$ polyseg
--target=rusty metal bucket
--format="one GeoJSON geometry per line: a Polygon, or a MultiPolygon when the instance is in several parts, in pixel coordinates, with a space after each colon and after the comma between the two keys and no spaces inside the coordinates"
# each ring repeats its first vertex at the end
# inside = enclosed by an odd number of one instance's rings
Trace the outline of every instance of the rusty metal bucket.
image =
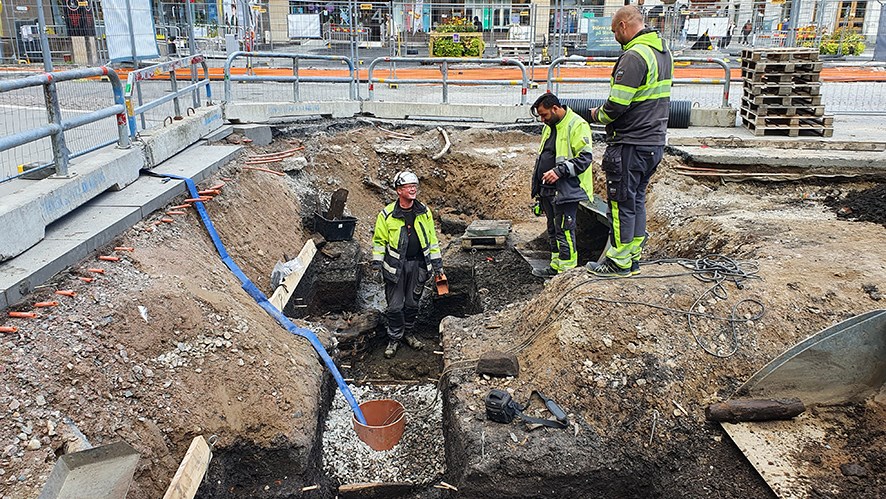
{"type": "Polygon", "coordinates": [[[363,402],[359,406],[368,424],[361,424],[354,416],[353,425],[358,437],[372,449],[378,451],[390,450],[401,440],[405,427],[405,409],[401,403],[390,399],[382,399],[363,402]]]}

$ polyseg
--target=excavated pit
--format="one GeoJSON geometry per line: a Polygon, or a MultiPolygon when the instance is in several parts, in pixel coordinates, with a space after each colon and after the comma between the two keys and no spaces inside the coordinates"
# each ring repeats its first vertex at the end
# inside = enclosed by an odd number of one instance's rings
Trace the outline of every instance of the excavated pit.
{"type": "MultiPolygon", "coordinates": [[[[543,222],[528,211],[529,176],[538,142],[537,129],[488,130],[447,127],[453,146],[439,161],[431,159],[444,145],[437,129],[407,124],[396,129],[412,140],[387,133],[371,121],[308,122],[278,130],[271,146],[247,146],[245,156],[209,180],[227,184],[207,208],[232,257],[263,292],[270,294],[270,269],[297,254],[313,233],[313,216],[339,187],[350,191],[346,212],[358,219],[354,240],[324,245],[286,311],[298,324],[316,331],[360,399],[390,397],[403,401],[411,415],[401,446],[379,454],[350,439],[349,412],[331,378],[307,342],[288,333],[261,312],[221,264],[196,216],[182,216],[173,224],[159,224],[158,212],[112,244],[137,248],[118,265],[90,262],[59,275],[50,285],[78,290],[78,297],[36,320],[21,335],[4,337],[2,356],[9,396],[4,401],[2,468],[10,479],[0,482],[0,496],[33,497],[55,458],[48,455],[66,442],[61,417],[70,417],[95,445],[124,438],[143,455],[129,496],[134,499],[160,498],[194,435],[218,435],[214,456],[198,497],[771,497],[771,492],[718,425],[704,421],[704,406],[723,399],[759,368],[795,343],[833,323],[881,306],[886,280],[886,255],[869,249],[886,247],[882,221],[850,221],[843,218],[875,204],[855,201],[853,192],[881,200],[874,184],[706,183],[679,175],[670,168],[677,159],[667,156],[651,185],[648,259],[697,258],[715,252],[752,265],[760,279],[748,279],[741,288],[725,283],[728,296],[706,296],[699,303],[712,314],[726,316],[737,301],[753,297],[766,306],[763,317],[739,324],[734,339],[723,321],[694,321],[690,330],[684,313],[712,284],[697,281],[676,263],[644,264],[640,278],[592,282],[581,268],[546,282],[529,275],[530,266],[518,252],[544,251],[543,222]],[[384,329],[379,320],[381,286],[368,277],[367,258],[376,213],[394,197],[388,179],[410,167],[422,180],[419,198],[434,210],[452,295],[442,300],[426,292],[418,332],[428,346],[420,353],[403,348],[393,360],[382,359],[384,329]],[[535,388],[555,400],[569,415],[569,429],[535,429],[486,421],[482,398],[493,388],[510,389],[521,404],[535,388]],[[522,372],[515,378],[478,376],[470,367],[446,373],[439,395],[434,380],[448,367],[492,349],[516,351],[522,372]],[[471,220],[504,219],[514,223],[507,249],[463,252],[458,239],[471,220]],[[283,177],[240,169],[247,157],[304,145],[303,159],[270,166],[287,174],[283,177]],[[79,281],[88,265],[107,265],[107,275],[88,286],[79,281]],[[737,345],[734,354],[718,358],[703,352],[696,337],[722,353],[737,345]],[[38,450],[27,449],[17,435],[27,432],[43,444],[38,450]],[[358,493],[355,482],[382,482],[358,493]],[[442,480],[459,491],[436,489],[442,480]],[[39,391],[45,406],[28,394],[39,391]]],[[[882,457],[886,442],[881,423],[844,428],[853,434],[848,452],[822,447],[803,449],[798,458],[830,470],[854,463],[867,475],[823,475],[813,489],[844,497],[885,496],[882,457]]],[[[601,245],[598,239],[580,252],[582,261],[595,259],[601,245]]],[[[601,230],[578,231],[580,247],[601,230]]],[[[35,293],[34,302],[53,298],[50,288],[35,293]]],[[[865,411],[882,415],[882,397],[865,411]]],[[[595,167],[596,190],[602,193],[602,173],[595,167]]],[[[537,398],[529,412],[545,417],[537,398]]],[[[754,316],[753,309],[739,308],[739,316],[754,316]]]]}

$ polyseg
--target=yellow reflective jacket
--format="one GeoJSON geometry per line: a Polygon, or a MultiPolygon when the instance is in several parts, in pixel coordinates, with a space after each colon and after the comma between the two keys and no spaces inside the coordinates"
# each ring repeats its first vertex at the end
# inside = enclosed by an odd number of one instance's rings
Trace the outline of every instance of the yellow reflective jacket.
{"type": "MultiPolygon", "coordinates": [[[[401,270],[406,259],[406,249],[408,241],[408,235],[405,222],[405,213],[396,201],[386,206],[377,216],[373,237],[373,252],[372,257],[373,265],[380,265],[383,274],[386,279],[395,283],[399,281],[401,270]]],[[[431,210],[420,202],[415,201],[412,208],[415,214],[415,228],[426,266],[427,274],[418,277],[420,281],[426,280],[434,270],[442,270],[442,258],[431,210]]]]}
{"type": "MultiPolygon", "coordinates": [[[[592,160],[592,136],[589,124],[575,112],[567,108],[565,116],[556,124],[555,150],[556,162],[554,169],[560,178],[555,184],[556,193],[552,203],[557,204],[587,200],[593,196],[592,168],[590,167],[592,160]]],[[[545,124],[542,134],[538,152],[540,156],[546,142],[551,134],[551,127],[545,124]]],[[[531,194],[533,198],[539,194],[540,190],[536,176],[533,175],[531,190],[531,194]]],[[[540,166],[536,160],[536,169],[540,166]]]]}

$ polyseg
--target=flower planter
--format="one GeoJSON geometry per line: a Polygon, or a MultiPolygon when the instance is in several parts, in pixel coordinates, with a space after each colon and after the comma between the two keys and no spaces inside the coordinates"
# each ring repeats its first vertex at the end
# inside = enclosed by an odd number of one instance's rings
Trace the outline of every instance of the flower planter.
{"type": "Polygon", "coordinates": [[[429,43],[429,55],[432,57],[452,57],[475,58],[482,57],[485,49],[485,44],[482,37],[483,33],[479,32],[448,32],[444,33],[438,32],[431,32],[429,43]],[[470,52],[476,42],[479,42],[479,51],[470,52]]]}

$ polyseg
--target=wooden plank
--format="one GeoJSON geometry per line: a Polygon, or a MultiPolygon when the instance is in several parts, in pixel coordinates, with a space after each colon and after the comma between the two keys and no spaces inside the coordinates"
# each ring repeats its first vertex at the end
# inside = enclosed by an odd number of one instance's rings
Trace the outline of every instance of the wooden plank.
{"type": "Polygon", "coordinates": [[[300,266],[295,270],[285,277],[281,283],[274,292],[269,301],[273,305],[282,312],[294,292],[307,269],[317,252],[313,239],[308,239],[304,246],[297,257],[300,266]]]}
{"type": "Polygon", "coordinates": [[[743,88],[743,95],[775,95],[782,96],[793,95],[812,96],[819,95],[821,90],[821,82],[799,83],[790,82],[784,83],[757,83],[745,82],[743,88]]]}
{"type": "Polygon", "coordinates": [[[804,116],[824,116],[825,106],[821,105],[804,105],[800,99],[797,104],[783,104],[781,101],[773,103],[757,103],[744,97],[742,100],[741,110],[746,110],[754,114],[759,115],[804,116]]]}
{"type": "Polygon", "coordinates": [[[744,93],[743,99],[756,104],[771,104],[794,105],[805,105],[814,106],[821,105],[822,95],[788,95],[784,96],[780,95],[751,95],[744,93]]]}
{"type": "Polygon", "coordinates": [[[832,137],[834,131],[832,126],[812,125],[806,125],[802,124],[794,125],[776,125],[774,124],[760,125],[746,119],[742,118],[743,125],[756,136],[770,135],[791,136],[789,137],[809,136],[832,137]]]}
{"type": "Polygon", "coordinates": [[[807,83],[820,81],[821,77],[820,72],[794,72],[786,73],[771,71],[752,71],[742,68],[742,77],[746,83],[807,83]]]}
{"type": "Polygon", "coordinates": [[[347,189],[341,188],[333,192],[330,203],[330,207],[326,215],[327,220],[336,220],[342,218],[345,206],[349,193],[347,189]]]}
{"type": "Polygon", "coordinates": [[[789,73],[796,72],[820,72],[823,67],[823,62],[797,61],[788,62],[778,61],[764,61],[742,60],[741,67],[745,69],[760,71],[789,73]]]}
{"type": "Polygon", "coordinates": [[[211,451],[205,439],[201,435],[194,438],[168,488],[162,499],[193,499],[197,492],[207,470],[211,459],[211,451]]]}

